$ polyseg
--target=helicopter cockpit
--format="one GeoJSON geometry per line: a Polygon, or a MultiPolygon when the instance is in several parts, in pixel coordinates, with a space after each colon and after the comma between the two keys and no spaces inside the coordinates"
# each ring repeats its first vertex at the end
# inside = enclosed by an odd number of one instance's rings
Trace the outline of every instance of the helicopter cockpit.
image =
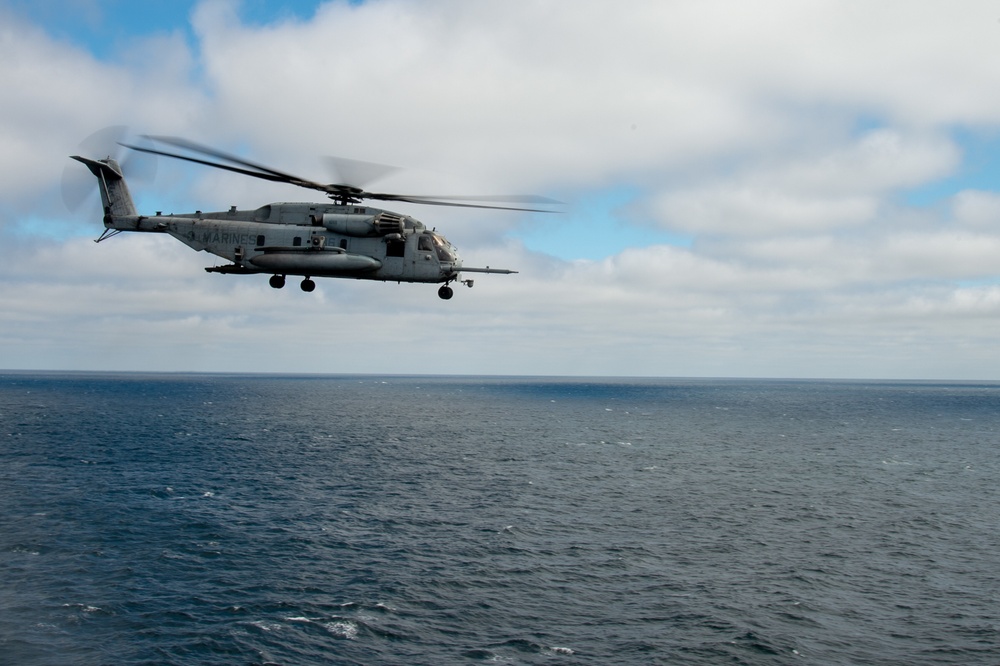
{"type": "Polygon", "coordinates": [[[418,240],[418,251],[434,252],[440,263],[454,263],[457,258],[457,254],[447,239],[437,233],[430,231],[425,231],[420,236],[418,240]]]}

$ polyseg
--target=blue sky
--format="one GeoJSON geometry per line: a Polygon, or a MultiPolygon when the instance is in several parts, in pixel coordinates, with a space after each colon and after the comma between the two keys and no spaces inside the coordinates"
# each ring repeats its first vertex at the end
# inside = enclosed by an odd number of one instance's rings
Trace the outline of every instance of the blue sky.
{"type": "MultiPolygon", "coordinates": [[[[0,367],[240,370],[251,357],[259,370],[292,371],[944,378],[1000,379],[1000,259],[1000,22],[991,2],[803,3],[792,0],[716,4],[658,1],[553,0],[521,3],[390,0],[347,2],[2,0],[0,143],[7,151],[0,192],[0,367]],[[214,259],[166,238],[124,234],[96,246],[100,211],[65,212],[57,201],[66,160],[94,130],[121,123],[136,131],[187,136],[306,177],[323,178],[322,156],[331,154],[406,167],[378,188],[407,193],[533,192],[567,202],[559,215],[405,207],[457,243],[468,264],[511,267],[517,276],[482,276],[445,306],[422,287],[325,280],[312,296],[271,290],[264,279],[205,274],[214,259]],[[403,337],[416,354],[307,354],[336,340],[364,340],[364,347],[396,348],[403,337]]],[[[155,180],[131,183],[143,210],[207,210],[310,198],[312,194],[161,160],[155,180]]]]}
{"type": "MultiPolygon", "coordinates": [[[[67,40],[84,48],[98,58],[109,59],[119,56],[118,50],[141,38],[178,31],[193,39],[190,22],[191,13],[197,2],[190,0],[58,0],[47,2],[32,0],[7,0],[7,5],[14,11],[45,27],[54,37],[67,40]]],[[[243,0],[239,5],[239,14],[244,21],[258,25],[267,25],[278,21],[311,19],[319,3],[314,0],[285,0],[278,2],[263,0],[243,0]]]]}
{"type": "Polygon", "coordinates": [[[653,222],[628,214],[628,207],[640,199],[640,193],[635,187],[623,186],[618,188],[582,195],[567,203],[559,214],[539,214],[529,216],[512,236],[521,239],[528,248],[568,260],[583,259],[595,260],[617,254],[628,248],[665,244],[687,247],[691,245],[691,237],[658,228],[653,222]]]}
{"type": "Polygon", "coordinates": [[[954,173],[945,178],[928,183],[905,193],[905,203],[915,207],[922,207],[937,204],[962,191],[971,189],[990,191],[1000,189],[1000,136],[995,128],[960,128],[953,129],[951,134],[962,154],[962,161],[954,173]]]}

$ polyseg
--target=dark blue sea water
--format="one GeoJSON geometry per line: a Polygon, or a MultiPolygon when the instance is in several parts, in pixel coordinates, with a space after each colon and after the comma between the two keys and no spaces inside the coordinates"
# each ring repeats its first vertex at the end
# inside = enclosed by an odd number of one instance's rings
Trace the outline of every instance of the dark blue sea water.
{"type": "Polygon", "coordinates": [[[493,662],[516,664],[1000,664],[1000,384],[770,381],[58,374],[0,373],[0,664],[437,664],[493,662]]]}

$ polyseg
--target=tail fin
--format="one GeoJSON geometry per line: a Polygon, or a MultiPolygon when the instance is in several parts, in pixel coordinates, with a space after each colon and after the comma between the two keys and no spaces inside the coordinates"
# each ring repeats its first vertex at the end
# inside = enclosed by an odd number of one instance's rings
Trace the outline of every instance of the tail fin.
{"type": "Polygon", "coordinates": [[[79,156],[71,156],[71,158],[85,164],[98,179],[100,192],[105,216],[105,226],[113,226],[111,218],[120,217],[126,217],[135,218],[138,214],[120,167],[117,161],[111,158],[100,160],[94,160],[79,156]]]}

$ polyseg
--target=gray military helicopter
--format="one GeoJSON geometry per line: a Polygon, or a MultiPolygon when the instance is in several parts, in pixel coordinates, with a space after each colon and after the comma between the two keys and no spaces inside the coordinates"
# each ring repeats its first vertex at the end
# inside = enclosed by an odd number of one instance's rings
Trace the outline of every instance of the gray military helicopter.
{"type": "MultiPolygon", "coordinates": [[[[145,136],[147,141],[166,145],[192,154],[173,152],[148,145],[119,144],[134,151],[179,159],[266,180],[291,184],[325,193],[334,203],[271,203],[249,211],[232,206],[228,211],[146,216],[137,212],[119,162],[111,157],[97,160],[76,155],[70,157],[86,165],[98,180],[106,229],[96,243],[124,231],[166,233],[198,251],[205,251],[231,261],[227,265],[207,267],[207,272],[229,274],[270,274],[269,286],[278,289],[284,287],[287,275],[302,276],[301,289],[309,293],[315,289],[314,276],[419,283],[443,283],[437,293],[442,300],[453,297],[452,281],[473,287],[473,279],[463,279],[461,273],[512,274],[516,270],[464,266],[454,246],[442,235],[410,216],[364,205],[364,200],[394,201],[430,205],[536,212],[555,212],[541,208],[488,205],[473,201],[540,205],[560,203],[544,197],[525,195],[493,197],[446,196],[419,196],[369,192],[356,185],[320,183],[298,177],[177,137],[145,136]]],[[[385,172],[394,168],[349,160],[339,160],[339,164],[385,172]]]]}

